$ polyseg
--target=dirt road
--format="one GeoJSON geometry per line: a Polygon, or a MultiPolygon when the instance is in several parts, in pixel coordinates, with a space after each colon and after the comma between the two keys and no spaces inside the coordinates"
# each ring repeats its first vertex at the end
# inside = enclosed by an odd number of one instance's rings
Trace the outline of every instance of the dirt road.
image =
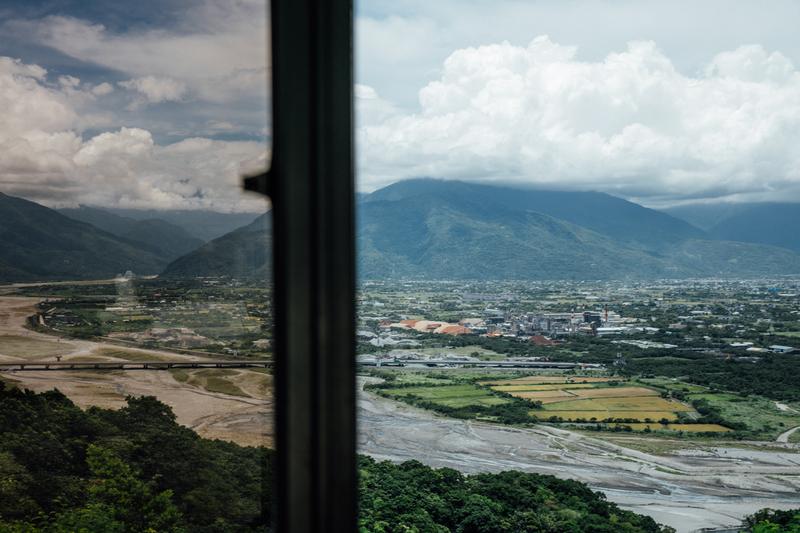
{"type": "Polygon", "coordinates": [[[791,436],[793,434],[797,431],[800,430],[800,426],[798,426],[780,434],[776,439],[776,442],[783,443],[788,443],[791,436]]]}

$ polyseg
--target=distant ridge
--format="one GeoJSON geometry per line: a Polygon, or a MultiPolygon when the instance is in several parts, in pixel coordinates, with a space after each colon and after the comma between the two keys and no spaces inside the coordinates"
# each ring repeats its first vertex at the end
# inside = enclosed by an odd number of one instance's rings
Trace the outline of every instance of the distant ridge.
{"type": "Polygon", "coordinates": [[[705,227],[712,238],[726,240],[732,240],[779,246],[800,253],[800,203],[747,203],[745,204],[718,204],[685,206],[668,209],[664,211],[684,219],[700,227],[705,227]]]}
{"type": "Polygon", "coordinates": [[[162,273],[162,277],[215,277],[224,276],[242,278],[258,278],[265,279],[270,275],[271,269],[272,236],[271,231],[271,213],[265,213],[249,224],[209,242],[169,264],[162,273]]]}
{"type": "MultiPolygon", "coordinates": [[[[674,217],[604,193],[541,191],[428,179],[417,179],[400,182],[359,198],[357,216],[358,266],[361,279],[409,278],[426,279],[564,279],[575,280],[704,277],[747,277],[800,274],[800,255],[778,247],[713,239],[700,229],[674,217]]],[[[256,222],[221,237],[172,263],[164,272],[164,276],[220,276],[255,277],[268,275],[271,243],[269,219],[260,217],[256,222]]]]}
{"type": "Polygon", "coordinates": [[[105,210],[84,206],[78,208],[57,210],[62,214],[74,219],[86,222],[120,237],[140,243],[166,261],[171,261],[201,246],[205,242],[191,234],[183,228],[159,218],[145,219],[137,219],[120,216],[105,210]]]}
{"type": "Polygon", "coordinates": [[[140,243],[114,235],[84,222],[74,220],[48,208],[27,200],[0,193],[0,281],[5,282],[107,278],[131,270],[139,274],[156,274],[162,269],[166,262],[153,251],[140,243]]]}

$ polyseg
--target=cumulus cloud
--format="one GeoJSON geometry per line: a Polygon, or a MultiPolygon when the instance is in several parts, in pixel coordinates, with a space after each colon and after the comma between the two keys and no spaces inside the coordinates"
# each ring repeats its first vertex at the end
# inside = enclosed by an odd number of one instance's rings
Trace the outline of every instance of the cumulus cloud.
{"type": "Polygon", "coordinates": [[[113,86],[106,82],[98,84],[91,88],[91,93],[98,97],[107,95],[113,92],[114,90],[113,86]]]}
{"type": "Polygon", "coordinates": [[[419,90],[419,113],[400,112],[370,88],[357,89],[360,186],[369,190],[412,175],[508,182],[549,187],[602,190],[651,202],[685,198],[754,195],[797,189],[800,182],[800,74],[788,58],[757,45],[745,46],[712,57],[707,67],[694,77],[681,74],[653,42],[630,42],[624,51],[611,53],[599,61],[579,61],[574,47],[561,45],[542,35],[523,47],[504,43],[456,50],[445,61],[439,78],[419,90]]]}
{"type": "Polygon", "coordinates": [[[265,206],[263,200],[242,195],[239,181],[242,169],[256,161],[265,162],[265,149],[262,143],[242,141],[230,142],[199,138],[192,138],[165,145],[156,144],[151,133],[143,128],[124,127],[85,138],[82,133],[87,121],[79,105],[97,94],[97,86],[83,92],[84,99],[75,98],[81,81],[64,75],[51,84],[44,68],[0,56],[0,109],[4,110],[0,128],[0,191],[29,198],[54,207],[83,204],[139,208],[186,209],[206,208],[227,211],[262,211],[265,206]]]}
{"type": "Polygon", "coordinates": [[[75,58],[132,75],[130,85],[156,101],[177,100],[189,87],[199,95],[217,101],[229,101],[244,94],[262,98],[267,88],[266,66],[268,59],[265,3],[253,0],[246,0],[233,3],[197,2],[181,17],[179,25],[166,30],[161,28],[145,31],[114,32],[102,25],[91,21],[67,16],[55,15],[33,20],[12,20],[5,24],[6,31],[21,38],[35,38],[37,44],[48,46],[75,58]]]}
{"type": "Polygon", "coordinates": [[[129,90],[137,92],[142,95],[147,103],[159,103],[171,101],[180,101],[185,95],[187,90],[186,84],[180,81],[166,77],[146,76],[125,81],[119,82],[118,85],[129,90]]]}

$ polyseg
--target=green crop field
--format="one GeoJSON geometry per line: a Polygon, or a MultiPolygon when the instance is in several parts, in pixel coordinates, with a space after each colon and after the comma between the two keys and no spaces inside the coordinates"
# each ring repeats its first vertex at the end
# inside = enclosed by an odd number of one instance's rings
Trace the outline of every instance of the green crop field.
{"type": "Polygon", "coordinates": [[[593,419],[600,421],[611,418],[631,419],[644,421],[645,419],[657,420],[665,419],[671,421],[679,420],[676,413],[672,411],[624,410],[587,410],[583,409],[575,410],[564,410],[546,409],[542,410],[531,411],[530,415],[542,420],[547,420],[551,417],[558,417],[565,421],[584,420],[590,421],[593,419]]]}
{"type": "Polygon", "coordinates": [[[744,396],[728,393],[704,393],[688,395],[689,400],[703,399],[707,401],[709,405],[719,410],[722,417],[727,421],[743,424],[752,433],[754,438],[761,438],[772,439],[780,433],[795,426],[800,426],[800,413],[778,409],[774,401],[758,396],[744,396]]]}
{"type": "Polygon", "coordinates": [[[608,412],[612,417],[616,411],[652,411],[685,412],[693,411],[691,407],[679,402],[666,400],[659,397],[642,396],[615,398],[596,398],[577,400],[571,400],[544,405],[545,410],[595,411],[608,412]]]}
{"type": "Polygon", "coordinates": [[[494,395],[485,389],[469,384],[462,384],[458,385],[430,386],[392,388],[384,389],[384,393],[392,397],[400,398],[404,396],[411,395],[449,407],[463,407],[471,405],[498,405],[508,403],[509,399],[494,395]]]}
{"type": "Polygon", "coordinates": [[[649,428],[652,431],[683,431],[693,433],[706,432],[721,433],[730,432],[730,429],[717,424],[682,424],[678,423],[665,425],[652,423],[648,424],[644,423],[632,423],[624,425],[630,426],[633,430],[642,431],[649,428]]]}

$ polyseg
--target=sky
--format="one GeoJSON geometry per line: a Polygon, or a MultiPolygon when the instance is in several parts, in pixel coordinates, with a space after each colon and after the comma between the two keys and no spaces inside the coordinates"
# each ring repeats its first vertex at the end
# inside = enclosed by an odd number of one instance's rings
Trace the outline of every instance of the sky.
{"type": "MultiPolygon", "coordinates": [[[[356,5],[356,131],[359,191],[368,192],[405,178],[428,177],[569,190],[600,190],[655,207],[687,203],[729,201],[800,201],[800,39],[796,34],[800,2],[784,1],[510,0],[357,0],[356,5]]],[[[87,2],[80,0],[0,0],[0,190],[53,206],[90,205],[164,209],[264,210],[263,201],[239,191],[239,175],[264,167],[269,159],[269,61],[266,7],[252,0],[155,0],[87,2]]]]}

